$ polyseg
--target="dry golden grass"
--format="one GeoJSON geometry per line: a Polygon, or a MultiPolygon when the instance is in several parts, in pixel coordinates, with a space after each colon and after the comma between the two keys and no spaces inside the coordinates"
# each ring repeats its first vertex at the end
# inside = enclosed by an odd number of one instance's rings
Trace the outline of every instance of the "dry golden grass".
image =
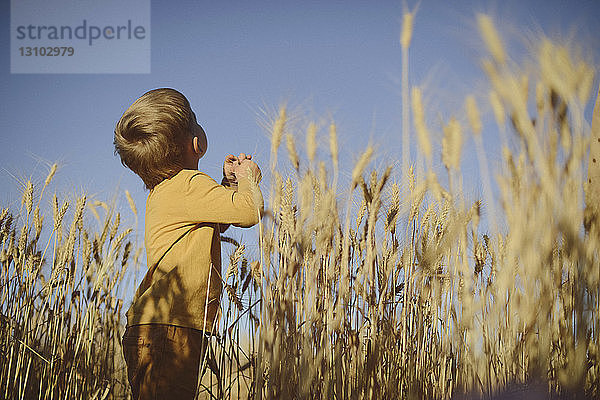
{"type": "MultiPolygon", "coordinates": [[[[414,165],[404,153],[399,182],[391,168],[369,169],[374,153],[370,146],[358,158],[353,170],[339,177],[337,129],[333,122],[323,133],[317,123],[308,123],[301,133],[291,130],[284,107],[272,125],[270,176],[265,216],[259,227],[258,253],[249,252],[246,245],[225,238],[229,263],[222,276],[225,287],[219,339],[215,338],[203,380],[201,398],[273,398],[350,399],[488,397],[517,388],[530,388],[540,395],[600,397],[600,226],[596,164],[587,177],[587,156],[592,166],[600,146],[600,127],[596,121],[592,132],[582,113],[591,101],[594,69],[567,47],[542,39],[526,70],[507,63],[508,53],[489,16],[479,16],[477,22],[490,55],[482,60],[490,85],[486,96],[467,96],[464,114],[441,124],[441,154],[434,154],[434,127],[427,127],[421,89],[409,90],[403,71],[403,109],[411,104],[414,127],[427,165],[414,165]],[[488,127],[484,110],[491,110],[502,136],[515,135],[514,146],[503,143],[503,164],[496,176],[499,197],[495,198],[483,145],[488,127]],[[462,188],[461,151],[473,132],[484,188],[485,201],[467,200],[462,188]],[[329,162],[317,159],[318,135],[328,135],[329,162]],[[435,157],[444,161],[446,179],[431,168],[435,157]],[[306,134],[306,157],[296,145],[301,134],[306,134]],[[289,160],[277,159],[284,137],[289,160]],[[280,176],[281,164],[289,163],[290,176],[280,176]]],[[[63,222],[73,205],[53,199],[53,227],[46,243],[38,243],[44,220],[34,200],[37,190],[30,182],[24,190],[22,209],[16,214],[5,208],[0,216],[2,321],[1,328],[0,390],[5,398],[116,398],[128,396],[119,346],[122,278],[137,266],[131,243],[123,244],[130,231],[120,229],[119,215],[103,203],[104,215],[98,232],[88,230],[84,221],[85,197],[75,203],[70,227],[63,222]]],[[[406,60],[415,12],[404,19],[402,50],[406,60]]],[[[409,137],[408,113],[403,121],[403,141],[409,137]]],[[[136,213],[135,205],[127,194],[131,210],[136,213]]]]}
{"type": "MultiPolygon", "coordinates": [[[[493,110],[499,131],[515,135],[521,145],[503,148],[504,166],[496,177],[501,197],[495,200],[483,145],[481,110],[473,95],[465,99],[466,118],[453,118],[444,125],[441,158],[447,170],[449,187],[443,188],[429,160],[433,155],[419,88],[412,90],[415,131],[427,162],[425,178],[415,177],[408,163],[403,162],[401,183],[392,184],[389,169],[367,172],[373,149],[369,148],[357,160],[346,192],[339,198],[336,159],[329,168],[314,159],[314,149],[309,145],[306,165],[294,150],[289,156],[296,172],[287,178],[279,176],[272,162],[271,219],[263,220],[261,298],[255,398],[447,398],[460,395],[487,396],[526,385],[556,396],[586,395],[591,398],[600,396],[600,373],[598,364],[600,244],[597,221],[584,230],[584,186],[591,131],[582,114],[590,100],[594,69],[566,47],[543,39],[533,58],[538,64],[524,69],[508,65],[505,48],[489,16],[478,16],[478,23],[491,56],[482,61],[490,83],[490,103],[482,107],[493,110]],[[484,183],[485,202],[467,203],[462,190],[461,153],[468,136],[460,121],[467,120],[474,137],[484,183]],[[535,113],[528,111],[528,96],[533,90],[537,96],[535,113]],[[483,212],[487,216],[485,228],[480,227],[483,212]]],[[[310,124],[306,143],[314,143],[314,124],[310,124]]],[[[403,52],[410,41],[408,33],[403,31],[403,52]]],[[[275,127],[286,126],[283,112],[275,127]]],[[[278,146],[273,146],[272,160],[277,160],[278,146]]],[[[413,15],[404,20],[409,31],[413,15]]]]}
{"type": "Polygon", "coordinates": [[[54,213],[49,222],[42,214],[41,207],[44,193],[57,170],[54,164],[37,198],[38,189],[29,180],[24,187],[21,211],[17,215],[4,208],[0,220],[0,262],[3,270],[0,277],[1,319],[0,397],[8,399],[62,399],[105,398],[111,394],[125,393],[126,376],[120,354],[120,339],[122,304],[121,282],[128,270],[137,267],[138,250],[132,256],[133,244],[127,239],[132,229],[120,230],[120,214],[109,208],[101,221],[100,232],[95,232],[84,223],[87,200],[84,195],[72,202],[64,201],[61,206],[55,194],[50,202],[54,213]],[[70,216],[71,222],[67,226],[66,219],[70,216]]]}

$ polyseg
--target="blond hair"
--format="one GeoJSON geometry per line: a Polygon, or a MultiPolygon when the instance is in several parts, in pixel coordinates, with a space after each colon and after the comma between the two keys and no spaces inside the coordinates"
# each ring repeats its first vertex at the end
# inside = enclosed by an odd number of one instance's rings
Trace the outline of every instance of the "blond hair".
{"type": "Polygon", "coordinates": [[[196,119],[188,101],[183,94],[173,89],[167,88],[162,88],[148,91],[133,103],[124,113],[117,124],[114,133],[115,154],[120,156],[122,164],[128,167],[139,176],[145,184],[146,188],[151,189],[164,180],[172,177],[183,169],[185,146],[189,138],[193,135],[196,119]]]}

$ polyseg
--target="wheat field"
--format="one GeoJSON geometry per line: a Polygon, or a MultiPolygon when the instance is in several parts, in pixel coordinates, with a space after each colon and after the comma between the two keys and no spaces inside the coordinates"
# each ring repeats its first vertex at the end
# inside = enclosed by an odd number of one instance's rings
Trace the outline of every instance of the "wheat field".
{"type": "MultiPolygon", "coordinates": [[[[600,180],[600,109],[597,105],[590,122],[583,115],[597,97],[594,85],[597,68],[574,46],[539,37],[527,63],[512,60],[489,15],[477,15],[477,25],[487,52],[480,57],[489,88],[465,97],[462,113],[434,127],[424,103],[424,88],[409,85],[407,67],[414,14],[404,15],[401,43],[403,53],[401,154],[399,172],[390,165],[372,167],[375,150],[368,146],[350,171],[341,171],[336,122],[293,123],[284,106],[268,125],[272,152],[266,171],[269,183],[264,187],[266,214],[257,228],[257,243],[242,243],[224,237],[224,296],[219,333],[205,361],[200,398],[304,399],[489,398],[524,394],[555,398],[600,398],[600,180]],[[481,199],[471,199],[465,194],[460,154],[471,139],[477,154],[483,190],[481,199]],[[491,169],[483,144],[490,119],[502,138],[501,169],[491,169]],[[406,148],[415,140],[419,151],[414,161],[406,148]]],[[[142,247],[120,223],[122,212],[137,217],[137,209],[128,193],[129,209],[117,211],[116,206],[80,197],[68,201],[49,194],[56,169],[54,165],[43,184],[23,183],[20,209],[0,208],[0,397],[10,399],[125,399],[130,397],[119,340],[123,332],[124,290],[140,277],[142,247]]]]}

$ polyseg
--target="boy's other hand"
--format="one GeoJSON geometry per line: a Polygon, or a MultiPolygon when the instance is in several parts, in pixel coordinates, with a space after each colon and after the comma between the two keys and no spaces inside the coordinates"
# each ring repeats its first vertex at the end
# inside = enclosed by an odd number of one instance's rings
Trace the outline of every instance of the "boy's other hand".
{"type": "Polygon", "coordinates": [[[229,183],[235,183],[236,181],[236,177],[234,172],[235,168],[235,166],[240,163],[238,163],[238,159],[235,155],[230,154],[228,155],[227,155],[223,164],[223,175],[229,183]]]}

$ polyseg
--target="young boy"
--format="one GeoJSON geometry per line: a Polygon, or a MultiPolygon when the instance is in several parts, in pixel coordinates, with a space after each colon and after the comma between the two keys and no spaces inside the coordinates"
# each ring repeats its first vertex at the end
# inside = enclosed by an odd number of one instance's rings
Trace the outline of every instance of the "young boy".
{"type": "Polygon", "coordinates": [[[199,367],[210,334],[216,330],[216,321],[222,287],[221,266],[220,234],[230,224],[241,227],[250,227],[258,223],[263,210],[263,200],[258,185],[261,175],[258,166],[245,154],[226,156],[223,168],[223,180],[221,185],[197,169],[199,159],[207,152],[207,139],[186,98],[176,90],[163,88],[149,91],[132,104],[117,123],[114,135],[115,153],[119,155],[123,164],[140,176],[150,191],[146,202],[145,237],[148,271],[141,283],[127,312],[127,327],[122,340],[125,359],[134,399],[193,399],[196,393],[199,367]]]}

